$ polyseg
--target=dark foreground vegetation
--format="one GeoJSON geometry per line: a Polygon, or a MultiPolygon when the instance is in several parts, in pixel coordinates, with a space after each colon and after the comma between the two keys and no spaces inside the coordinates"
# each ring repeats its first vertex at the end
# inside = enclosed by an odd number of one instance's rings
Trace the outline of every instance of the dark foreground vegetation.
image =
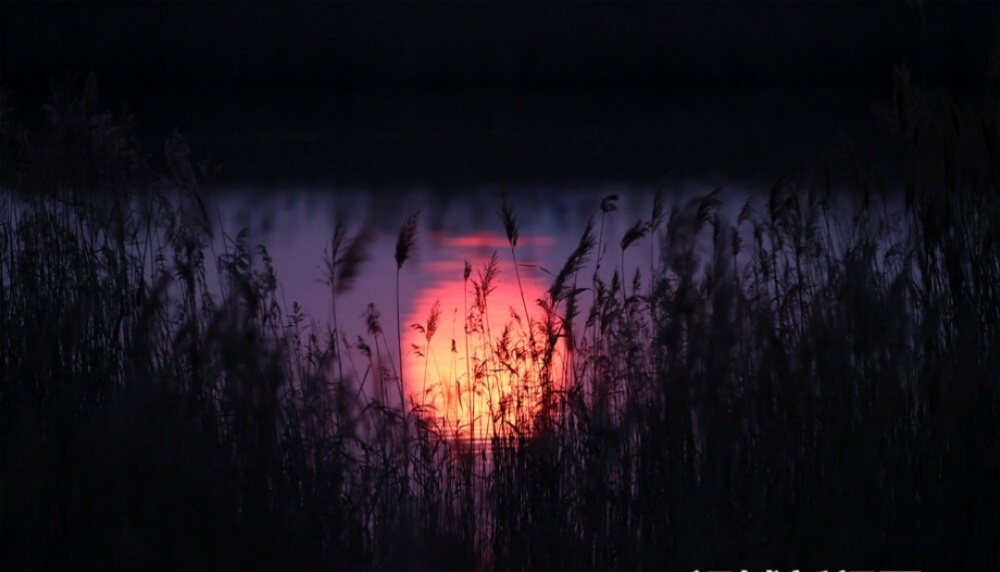
{"type": "MultiPolygon", "coordinates": [[[[780,178],[769,192],[727,211],[714,193],[666,205],[661,201],[625,236],[606,236],[600,221],[615,205],[609,196],[543,299],[523,304],[530,321],[482,325],[494,268],[466,269],[468,340],[476,355],[457,383],[471,391],[497,383],[498,370],[518,380],[509,400],[482,414],[501,420],[514,407],[515,423],[491,423],[490,442],[469,447],[436,423],[434,413],[399,407],[396,327],[371,312],[367,337],[348,341],[277,302],[275,277],[266,250],[226,234],[222,252],[211,247],[213,233],[224,233],[198,189],[202,176],[177,135],[167,140],[164,167],[156,169],[128,132],[128,121],[98,111],[93,88],[54,91],[45,128],[26,132],[5,116],[5,183],[0,221],[0,554],[5,569],[546,570],[841,569],[1000,570],[998,411],[1000,407],[1000,136],[996,108],[980,109],[915,89],[900,71],[893,96],[877,113],[901,159],[898,179],[880,182],[846,144],[801,173],[780,178]],[[654,253],[638,269],[623,260],[630,249],[654,253]]],[[[326,254],[332,295],[363,279],[364,241],[338,232],[326,254]]],[[[406,224],[394,260],[373,260],[369,264],[406,264],[417,226],[406,224]]],[[[506,204],[499,219],[517,256],[517,212],[506,204]]]]}

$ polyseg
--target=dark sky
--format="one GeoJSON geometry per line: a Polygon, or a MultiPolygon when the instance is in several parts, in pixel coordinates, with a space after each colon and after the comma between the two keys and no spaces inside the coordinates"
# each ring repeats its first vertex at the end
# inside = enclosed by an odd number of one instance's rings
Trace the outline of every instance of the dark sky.
{"type": "Polygon", "coordinates": [[[0,69],[7,83],[27,88],[66,72],[96,71],[105,85],[135,89],[235,88],[414,89],[523,89],[669,86],[678,84],[712,86],[820,86],[883,82],[888,69],[905,60],[931,83],[981,82],[1000,34],[1000,2],[918,2],[903,0],[880,2],[578,2],[375,2],[353,3],[287,2],[22,2],[6,0],[0,4],[0,69]]]}

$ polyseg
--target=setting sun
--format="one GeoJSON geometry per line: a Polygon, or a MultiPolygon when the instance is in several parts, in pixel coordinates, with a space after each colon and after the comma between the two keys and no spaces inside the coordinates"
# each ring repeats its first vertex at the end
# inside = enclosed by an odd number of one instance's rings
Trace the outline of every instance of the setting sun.
{"type": "MultiPolygon", "coordinates": [[[[532,330],[541,313],[536,303],[544,291],[542,282],[536,277],[529,277],[522,264],[520,288],[510,259],[497,255],[491,268],[491,258],[483,254],[485,248],[506,247],[505,239],[497,235],[478,233],[473,235],[452,237],[435,236],[436,241],[449,247],[451,253],[463,247],[477,251],[464,259],[455,259],[429,264],[434,280],[416,295],[412,310],[405,320],[404,359],[405,396],[427,421],[443,432],[461,439],[482,439],[497,435],[529,433],[542,402],[543,360],[539,359],[540,341],[532,330]]],[[[529,242],[544,247],[552,243],[549,237],[537,237],[529,242]]]]}

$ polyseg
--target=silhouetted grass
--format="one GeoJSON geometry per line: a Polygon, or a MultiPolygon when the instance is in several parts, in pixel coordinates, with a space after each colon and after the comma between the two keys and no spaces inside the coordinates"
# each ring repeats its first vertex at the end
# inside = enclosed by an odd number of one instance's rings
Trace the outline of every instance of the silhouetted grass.
{"type": "MultiPolygon", "coordinates": [[[[330,328],[312,327],[296,304],[289,312],[276,299],[277,280],[266,249],[248,244],[245,232],[225,237],[223,253],[210,247],[218,229],[199,192],[205,173],[191,164],[185,142],[175,134],[165,144],[166,176],[157,174],[128,131],[128,121],[97,110],[95,87],[55,90],[44,130],[15,132],[17,173],[0,222],[0,442],[0,521],[3,564],[12,568],[288,569],[675,570],[744,568],[993,569],[1000,567],[998,428],[1000,348],[1000,138],[995,107],[981,113],[920,91],[899,71],[893,101],[878,113],[902,154],[901,193],[882,187],[847,146],[811,169],[782,178],[766,193],[750,198],[731,221],[717,191],[679,201],[670,210],[658,194],[648,221],[637,221],[618,241],[620,259],[607,279],[605,221],[618,197],[604,199],[596,238],[592,217],[573,252],[540,300],[521,299],[524,315],[491,325],[486,310],[502,264],[496,256],[480,270],[465,264],[464,344],[468,358],[445,388],[413,383],[425,394],[408,401],[403,394],[401,339],[387,341],[376,308],[369,306],[367,336],[348,341],[336,324],[336,297],[360,279],[368,233],[351,238],[339,226],[327,253],[327,275],[335,310],[330,328]],[[487,411],[469,411],[489,429],[485,441],[469,439],[473,428],[451,426],[424,399],[445,390],[459,408],[472,408],[472,393],[492,394],[487,411]],[[630,269],[625,254],[650,237],[651,267],[630,269]]],[[[401,227],[395,258],[397,272],[412,253],[418,229],[416,214],[401,227]]],[[[504,201],[500,216],[516,271],[518,228],[515,206],[504,201]]],[[[433,307],[422,329],[429,347],[440,313],[433,307]]]]}

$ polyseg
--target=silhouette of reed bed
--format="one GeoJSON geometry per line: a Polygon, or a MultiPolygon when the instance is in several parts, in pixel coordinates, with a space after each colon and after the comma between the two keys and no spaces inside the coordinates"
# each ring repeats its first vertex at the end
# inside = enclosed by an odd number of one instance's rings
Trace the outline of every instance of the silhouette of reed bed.
{"type": "MultiPolygon", "coordinates": [[[[503,202],[497,217],[511,248],[482,268],[465,267],[465,346],[473,349],[454,383],[460,408],[479,393],[493,396],[466,419],[481,420],[482,431],[442,422],[443,413],[404,395],[399,308],[387,309],[368,308],[368,332],[351,341],[337,332],[336,297],[364,279],[362,263],[403,266],[410,260],[419,226],[417,214],[402,224],[394,260],[366,260],[369,235],[338,229],[324,254],[335,319],[317,325],[295,304],[286,309],[276,295],[278,280],[266,249],[221,228],[199,191],[211,169],[194,165],[180,135],[168,137],[159,168],[129,134],[129,120],[99,110],[94,83],[54,90],[45,127],[30,131],[5,123],[2,135],[18,154],[3,166],[12,172],[0,222],[0,525],[3,563],[13,569],[55,568],[448,570],[685,570],[719,568],[999,569],[998,429],[1000,348],[1000,149],[996,109],[976,110],[915,88],[900,69],[893,97],[878,113],[900,154],[899,191],[877,181],[846,144],[808,169],[779,179],[770,190],[728,210],[715,192],[669,204],[662,195],[624,236],[608,236],[603,223],[618,199],[607,196],[541,299],[526,299],[509,324],[482,324],[496,272],[517,271],[519,229],[515,205],[503,202]],[[626,256],[628,249],[650,249],[649,266],[626,256]],[[381,323],[395,309],[396,325],[381,323]]],[[[430,344],[438,321],[432,310],[421,330],[430,344]]]]}

